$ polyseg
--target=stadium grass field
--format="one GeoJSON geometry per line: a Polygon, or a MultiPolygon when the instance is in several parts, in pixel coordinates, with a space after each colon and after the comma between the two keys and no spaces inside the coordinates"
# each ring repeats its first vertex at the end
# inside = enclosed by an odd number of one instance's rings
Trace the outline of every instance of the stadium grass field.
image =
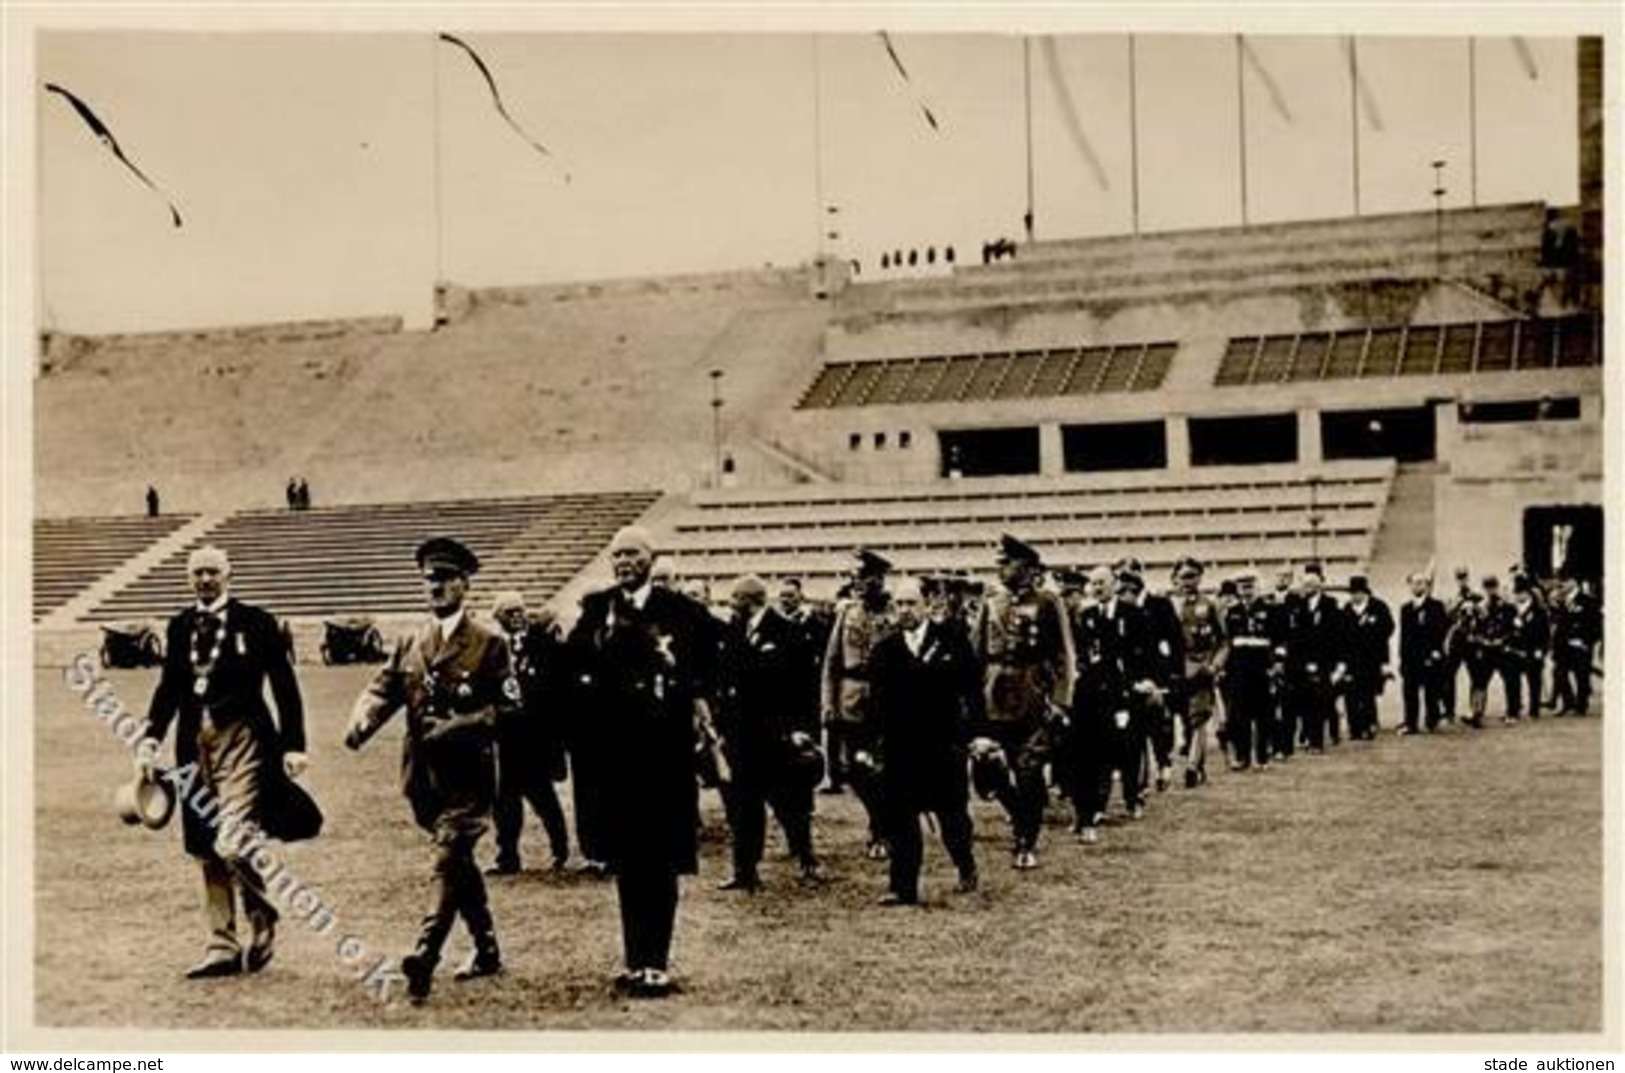
{"type": "MultiPolygon", "coordinates": [[[[334,953],[341,934],[396,958],[408,948],[427,897],[429,850],[397,789],[399,722],[358,755],[339,746],[342,722],[366,670],[303,666],[313,765],[306,779],[328,815],[322,838],[286,849],[289,868],[324,897],[339,921],[325,938],[285,916],[275,961],[258,977],[188,983],[179,974],[202,953],[201,882],[173,827],[157,834],[122,826],[110,804],[113,787],[129,776],[128,752],[65,685],[60,668],[36,671],[36,1022],[42,1026],[257,1029],[410,1028],[577,1030],[1173,1032],[1596,1032],[1602,1027],[1602,732],[1597,716],[1399,740],[1388,706],[1383,737],[1257,773],[1215,772],[1211,786],[1156,795],[1143,822],[1113,821],[1096,848],[1073,845],[1062,810],[1052,807],[1037,873],[1010,871],[1005,823],[994,805],[974,806],[983,890],[954,896],[951,866],[928,835],[923,909],[878,909],[885,866],[863,860],[860,812],[851,796],[820,797],[816,836],[832,881],[818,890],[801,889],[774,833],[764,871],[767,889],[753,897],[715,891],[729,869],[720,802],[707,792],[701,876],[686,881],[673,962],[686,991],[662,1003],[621,1000],[609,990],[620,942],[611,885],[537,870],[489,884],[507,970],[497,978],[457,984],[444,966],[429,1006],[377,1002],[334,953]]],[[[135,713],[145,711],[154,672],[110,672],[112,689],[135,713]]],[[[538,823],[526,819],[526,868],[545,866],[547,854],[538,823]]],[[[468,942],[459,928],[447,956],[460,962],[468,942]]]]}

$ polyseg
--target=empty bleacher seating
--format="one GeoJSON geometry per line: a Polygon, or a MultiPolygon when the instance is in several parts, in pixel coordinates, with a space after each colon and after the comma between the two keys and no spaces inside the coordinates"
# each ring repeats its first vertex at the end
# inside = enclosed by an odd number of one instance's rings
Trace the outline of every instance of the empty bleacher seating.
{"type": "Polygon", "coordinates": [[[1388,327],[1231,337],[1214,380],[1219,387],[1313,380],[1545,370],[1602,364],[1600,317],[1587,314],[1559,318],[1470,322],[1442,325],[1388,327]]]}
{"type": "Polygon", "coordinates": [[[981,401],[993,399],[1038,398],[1120,391],[1150,391],[1161,387],[1178,346],[1170,341],[1102,346],[1070,347],[826,363],[800,400],[797,408],[808,409],[872,405],[981,401]]]}
{"type": "Polygon", "coordinates": [[[156,516],[121,516],[36,519],[33,525],[33,620],[37,622],[64,605],[100,577],[132,559],[143,550],[193,519],[191,515],[173,514],[156,516]]]}
{"type": "Polygon", "coordinates": [[[1368,562],[1389,496],[1395,468],[1390,461],[1329,463],[1311,470],[1296,465],[1208,468],[1179,472],[953,481],[890,487],[834,485],[696,493],[689,507],[670,518],[661,542],[683,578],[698,577],[717,585],[747,573],[805,578],[813,590],[830,593],[850,571],[854,549],[868,546],[887,556],[904,572],[966,571],[989,576],[999,534],[1011,531],[1030,541],[1055,565],[1093,565],[1132,554],[1160,573],[1188,553],[1220,568],[1322,558],[1335,572],[1368,562]]]}
{"type": "Polygon", "coordinates": [[[222,546],[233,559],[233,593],[284,616],[409,612],[424,608],[422,585],[413,560],[414,547],[427,536],[448,533],[466,542],[484,561],[477,585],[487,595],[505,587],[519,589],[530,601],[543,601],[569,581],[596,555],[616,529],[634,520],[659,498],[654,492],[609,492],[404,504],[340,506],[293,512],[282,510],[248,511],[235,514],[96,607],[87,617],[92,621],[163,616],[185,602],[189,591],[184,571],[187,554],[198,542],[222,546]]]}

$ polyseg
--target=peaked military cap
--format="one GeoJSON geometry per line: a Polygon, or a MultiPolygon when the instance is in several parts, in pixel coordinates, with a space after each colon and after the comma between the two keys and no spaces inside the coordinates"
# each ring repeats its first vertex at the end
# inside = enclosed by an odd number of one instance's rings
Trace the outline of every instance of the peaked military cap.
{"type": "Polygon", "coordinates": [[[416,559],[419,569],[425,571],[448,570],[466,577],[478,572],[480,564],[475,553],[458,541],[450,537],[436,536],[423,541],[417,548],[416,559]]]}
{"type": "Polygon", "coordinates": [[[1001,562],[1018,563],[1037,567],[1043,565],[1039,553],[1029,544],[1009,534],[1002,534],[1000,540],[999,558],[1001,562]]]}
{"type": "Polygon", "coordinates": [[[856,566],[859,571],[864,574],[884,574],[892,569],[893,565],[889,560],[867,548],[860,548],[855,552],[856,566]]]}

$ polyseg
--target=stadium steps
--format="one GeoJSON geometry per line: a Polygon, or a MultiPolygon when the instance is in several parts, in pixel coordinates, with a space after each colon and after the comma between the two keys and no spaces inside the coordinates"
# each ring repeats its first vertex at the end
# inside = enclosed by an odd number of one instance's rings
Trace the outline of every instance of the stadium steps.
{"type": "Polygon", "coordinates": [[[412,555],[420,541],[433,534],[453,535],[467,543],[482,559],[480,591],[517,587],[529,598],[541,602],[568,583],[619,527],[641,515],[659,496],[651,492],[608,492],[412,503],[337,506],[301,511],[243,511],[202,531],[83,616],[89,621],[162,616],[188,598],[184,561],[192,548],[204,542],[220,545],[233,557],[233,592],[284,617],[409,613],[422,609],[424,596],[412,555]]]}
{"type": "Polygon", "coordinates": [[[44,629],[68,623],[200,530],[208,528],[212,520],[189,514],[149,516],[50,518],[36,519],[33,525],[33,622],[44,629]]]}
{"type": "Polygon", "coordinates": [[[1305,561],[1318,555],[1336,574],[1367,566],[1390,499],[1393,462],[1333,462],[1318,466],[1213,467],[1184,471],[933,482],[910,486],[808,485],[788,489],[699,492],[662,522],[659,544],[673,556],[682,577],[709,581],[714,591],[747,572],[770,578],[802,576],[816,594],[829,595],[848,574],[855,549],[867,546],[887,556],[904,572],[962,571],[989,577],[999,533],[1011,532],[1032,542],[1053,565],[1086,566],[1133,555],[1159,575],[1190,553],[1220,568],[1305,561]]]}
{"type": "MultiPolygon", "coordinates": [[[[1435,556],[1436,488],[1439,464],[1431,463],[1400,463],[1397,468],[1388,504],[1376,537],[1370,564],[1371,582],[1377,592],[1398,595],[1406,592],[1405,579],[1411,571],[1426,569],[1435,556]]],[[[1444,592],[1454,562],[1434,562],[1437,591],[1444,592]]]]}

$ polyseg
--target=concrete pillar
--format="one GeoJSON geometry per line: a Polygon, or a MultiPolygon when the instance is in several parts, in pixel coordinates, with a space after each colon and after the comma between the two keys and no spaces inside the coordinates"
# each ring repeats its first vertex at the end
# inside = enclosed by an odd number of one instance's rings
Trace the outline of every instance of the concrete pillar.
{"type": "Polygon", "coordinates": [[[1039,453],[1040,473],[1046,476],[1057,476],[1065,473],[1064,451],[1060,424],[1055,422],[1046,422],[1039,425],[1039,453]]]}
{"type": "Polygon", "coordinates": [[[1320,413],[1317,409],[1302,409],[1297,412],[1298,426],[1298,459],[1300,463],[1320,464],[1323,460],[1320,413]]]}
{"type": "Polygon", "coordinates": [[[1167,468],[1171,470],[1185,470],[1190,468],[1190,437],[1189,420],[1186,415],[1169,415],[1165,422],[1165,432],[1167,468]]]}

